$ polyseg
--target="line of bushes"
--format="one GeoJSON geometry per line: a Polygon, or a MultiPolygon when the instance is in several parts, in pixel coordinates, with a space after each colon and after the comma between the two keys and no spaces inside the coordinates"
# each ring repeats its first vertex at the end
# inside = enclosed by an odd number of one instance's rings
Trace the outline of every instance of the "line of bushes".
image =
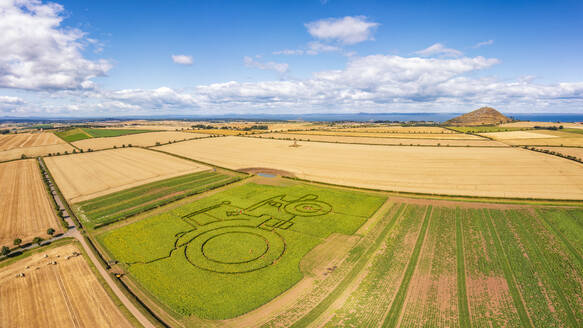
{"type": "Polygon", "coordinates": [[[583,159],[582,158],[571,155],[567,155],[562,153],[546,149],[541,149],[534,147],[523,146],[525,150],[526,149],[538,152],[552,155],[560,157],[566,159],[574,161],[579,163],[583,163],[583,159]]]}

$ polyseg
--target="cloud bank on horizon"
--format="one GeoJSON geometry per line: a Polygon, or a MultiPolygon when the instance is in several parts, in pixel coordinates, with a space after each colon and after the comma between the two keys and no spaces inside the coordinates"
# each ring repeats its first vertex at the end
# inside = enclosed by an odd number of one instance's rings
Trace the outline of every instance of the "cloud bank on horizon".
{"type": "MultiPolygon", "coordinates": [[[[98,79],[109,79],[117,60],[99,58],[99,51],[88,54],[99,42],[80,29],[64,26],[66,11],[61,4],[37,0],[0,0],[0,116],[76,116],[172,114],[388,112],[443,112],[468,111],[482,105],[512,109],[511,112],[534,112],[538,111],[577,112],[583,108],[583,82],[536,83],[530,76],[504,80],[488,74],[488,70],[502,63],[502,59],[466,55],[463,51],[448,47],[442,42],[421,46],[409,55],[374,53],[360,55],[354,48],[357,44],[374,43],[382,23],[362,15],[323,18],[303,23],[304,33],[308,38],[303,47],[272,50],[268,59],[259,54],[251,54],[238,59],[251,73],[274,74],[273,78],[221,81],[212,83],[171,87],[112,89],[101,86],[98,79]],[[329,54],[341,55],[345,62],[343,68],[315,70],[303,78],[293,77],[294,67],[283,60],[304,56],[323,56],[329,54]]],[[[175,64],[196,68],[191,54],[169,54],[175,64]]],[[[468,49],[478,50],[494,45],[492,39],[467,45],[468,49]]]]}

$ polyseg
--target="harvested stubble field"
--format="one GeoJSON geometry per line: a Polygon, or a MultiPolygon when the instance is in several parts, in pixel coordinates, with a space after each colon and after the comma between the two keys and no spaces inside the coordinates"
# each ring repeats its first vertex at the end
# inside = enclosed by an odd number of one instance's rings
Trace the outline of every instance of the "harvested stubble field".
{"type": "Polygon", "coordinates": [[[220,187],[239,180],[241,177],[208,171],[204,171],[155,182],[99,197],[77,204],[74,207],[79,217],[87,224],[95,227],[109,224],[160,206],[185,197],[220,187]]]}
{"type": "Polygon", "coordinates": [[[339,132],[349,131],[352,132],[375,133],[403,133],[410,134],[408,133],[419,134],[456,134],[456,132],[441,127],[433,126],[366,126],[362,127],[356,127],[344,128],[340,129],[333,127],[327,130],[339,132]]]}
{"type": "Polygon", "coordinates": [[[519,132],[511,132],[489,133],[483,135],[493,135],[493,137],[509,145],[524,146],[553,146],[578,147],[583,146],[583,133],[579,132],[583,130],[577,129],[570,129],[566,131],[564,130],[553,131],[547,130],[521,131],[519,132]]]}
{"type": "Polygon", "coordinates": [[[523,121],[518,121],[520,122],[515,122],[500,124],[499,127],[506,128],[506,127],[513,128],[534,128],[535,126],[546,127],[554,127],[552,126],[558,127],[562,125],[566,128],[576,128],[583,129],[583,124],[579,123],[570,123],[566,122],[562,123],[552,122],[545,122],[523,121]]]}
{"type": "Polygon", "coordinates": [[[69,145],[62,140],[51,133],[23,133],[21,134],[14,134],[0,135],[0,161],[6,161],[20,158],[24,155],[29,157],[42,156],[52,153],[63,153],[66,151],[71,152],[74,148],[69,145]]]}
{"type": "Polygon", "coordinates": [[[556,138],[557,136],[544,133],[545,132],[533,131],[511,131],[507,132],[501,132],[481,133],[481,135],[492,138],[501,140],[516,139],[537,139],[552,138],[556,138]]]}
{"type": "Polygon", "coordinates": [[[155,148],[164,151],[233,169],[256,167],[272,168],[290,172],[300,178],[329,183],[385,190],[456,195],[529,198],[554,199],[583,199],[583,172],[579,163],[522,149],[506,147],[492,148],[458,147],[427,147],[360,145],[311,142],[300,142],[300,147],[290,147],[292,142],[286,141],[239,137],[223,137],[189,141],[155,148]]]}
{"type": "Polygon", "coordinates": [[[47,191],[41,176],[39,166],[36,160],[30,159],[4,163],[0,163],[0,179],[2,187],[0,189],[0,246],[11,245],[15,237],[29,243],[35,236],[46,237],[47,228],[53,228],[57,231],[61,231],[61,225],[57,218],[47,191]]]}
{"type": "Polygon", "coordinates": [[[484,139],[453,140],[451,139],[426,139],[418,138],[414,139],[408,138],[394,138],[372,137],[331,136],[325,135],[314,135],[293,133],[265,133],[267,134],[254,135],[254,137],[269,138],[288,140],[292,139],[311,141],[317,141],[339,143],[366,144],[391,145],[418,146],[448,146],[471,147],[508,147],[505,143],[484,139]]]}
{"type": "Polygon", "coordinates": [[[189,130],[185,132],[196,134],[214,135],[227,136],[247,135],[264,132],[262,131],[257,130],[247,131],[240,130],[222,129],[197,129],[193,130],[189,130]]]}
{"type": "Polygon", "coordinates": [[[96,150],[113,148],[114,146],[119,148],[124,145],[128,145],[144,147],[155,146],[157,143],[164,144],[170,141],[180,141],[197,138],[206,137],[209,135],[192,133],[169,131],[163,131],[161,132],[154,132],[134,134],[115,137],[86,139],[74,142],[72,144],[81,149],[91,149],[96,150]]]}
{"type": "Polygon", "coordinates": [[[0,151],[4,151],[19,148],[23,148],[44,146],[51,145],[60,144],[64,143],[63,141],[51,133],[23,133],[21,134],[12,134],[0,135],[0,151]]]}
{"type": "Polygon", "coordinates": [[[532,128],[526,127],[515,127],[493,126],[450,126],[447,128],[461,133],[485,133],[506,132],[532,130],[532,128]]]}
{"type": "MultiPolygon", "coordinates": [[[[189,322],[191,316],[207,319],[223,319],[235,317],[259,307],[287,290],[303,278],[303,273],[300,269],[300,261],[311,249],[324,242],[327,237],[334,234],[346,237],[353,234],[385,201],[384,197],[361,192],[326,188],[297,183],[280,186],[246,183],[161,214],[97,235],[99,241],[115,259],[121,262],[133,279],[158,301],[170,309],[178,319],[189,322]]],[[[328,271],[326,266],[334,256],[321,257],[318,265],[328,271]]]]}
{"type": "Polygon", "coordinates": [[[32,255],[0,269],[0,315],[2,327],[133,327],[109,297],[103,287],[96,278],[82,255],[66,258],[79,251],[76,246],[69,244],[32,255]],[[24,277],[16,277],[19,273],[24,273],[24,277]],[[57,265],[48,265],[55,260],[57,265]]]}
{"type": "Polygon", "coordinates": [[[308,131],[290,131],[287,133],[294,133],[310,135],[337,136],[366,137],[393,138],[403,138],[426,139],[456,140],[480,140],[484,138],[478,136],[460,133],[452,133],[449,131],[446,133],[422,133],[412,132],[408,133],[388,132],[358,132],[339,130],[330,131],[326,130],[312,130],[308,131]]]}
{"type": "Polygon", "coordinates": [[[210,169],[209,167],[161,153],[139,148],[124,148],[71,155],[45,158],[47,166],[64,196],[69,202],[74,203],[152,182],[210,169]]]}

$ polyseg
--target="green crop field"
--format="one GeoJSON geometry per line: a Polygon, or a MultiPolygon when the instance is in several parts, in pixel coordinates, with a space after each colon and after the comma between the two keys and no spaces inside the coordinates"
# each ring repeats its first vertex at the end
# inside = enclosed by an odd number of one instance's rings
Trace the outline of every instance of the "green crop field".
{"type": "Polygon", "coordinates": [[[113,137],[140,133],[153,132],[150,130],[145,130],[123,129],[111,129],[79,128],[73,128],[63,131],[55,132],[56,135],[62,139],[68,142],[73,142],[85,139],[94,138],[109,137],[113,137]]]}
{"type": "Polygon", "coordinates": [[[114,137],[126,135],[144,133],[148,132],[152,132],[152,130],[125,129],[107,129],[101,128],[97,129],[93,128],[83,128],[84,131],[94,138],[109,137],[114,137]]]}
{"type": "Polygon", "coordinates": [[[298,265],[303,256],[333,233],[352,235],[384,202],[386,198],[366,193],[298,184],[278,186],[248,183],[221,192],[167,212],[97,235],[97,239],[114,259],[120,262],[134,280],[158,301],[181,317],[194,316],[207,319],[222,319],[234,317],[259,307],[291,287],[304,276],[298,265]]]}
{"type": "MultiPolygon", "coordinates": [[[[398,203],[375,214],[372,225],[359,231],[358,241],[347,251],[345,260],[327,276],[320,276],[314,286],[282,312],[267,319],[264,326],[323,327],[403,326],[516,327],[582,327],[583,320],[583,209],[552,207],[527,208],[455,207],[420,201],[415,203],[398,203]]],[[[300,184],[264,185],[248,182],[167,212],[109,231],[100,232],[96,237],[111,258],[117,260],[135,283],[170,313],[187,325],[202,319],[214,326],[213,320],[235,318],[261,306],[290,288],[307,273],[300,270],[300,260],[333,233],[351,235],[378,210],[385,198],[373,194],[300,184]]]]}
{"type": "Polygon", "coordinates": [[[583,210],[547,208],[534,211],[527,209],[486,209],[456,208],[407,204],[383,238],[383,242],[371,248],[363,259],[369,263],[344,279],[337,289],[353,286],[335,293],[299,320],[294,326],[355,327],[381,326],[386,327],[404,326],[409,327],[487,327],[581,327],[583,323],[583,264],[581,256],[583,248],[583,210]],[[337,306],[332,305],[341,299],[337,306]]]}
{"type": "Polygon", "coordinates": [[[67,142],[71,142],[92,138],[92,136],[90,135],[81,128],[72,128],[74,129],[70,129],[63,131],[55,132],[55,136],[56,135],[67,142]]]}
{"type": "Polygon", "coordinates": [[[88,225],[93,227],[97,227],[109,224],[160,206],[182,198],[216,188],[240,180],[240,177],[209,171],[190,174],[147,184],[107,195],[76,204],[74,208],[80,218],[88,225]]]}

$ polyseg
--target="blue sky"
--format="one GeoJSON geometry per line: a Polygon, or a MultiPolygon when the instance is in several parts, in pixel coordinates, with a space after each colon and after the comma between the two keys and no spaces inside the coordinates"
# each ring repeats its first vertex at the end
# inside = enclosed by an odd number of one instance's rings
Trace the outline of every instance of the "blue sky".
{"type": "Polygon", "coordinates": [[[583,1],[334,1],[75,1],[0,0],[0,116],[111,116],[116,115],[335,112],[465,112],[485,104],[506,112],[583,112],[583,1]]]}

